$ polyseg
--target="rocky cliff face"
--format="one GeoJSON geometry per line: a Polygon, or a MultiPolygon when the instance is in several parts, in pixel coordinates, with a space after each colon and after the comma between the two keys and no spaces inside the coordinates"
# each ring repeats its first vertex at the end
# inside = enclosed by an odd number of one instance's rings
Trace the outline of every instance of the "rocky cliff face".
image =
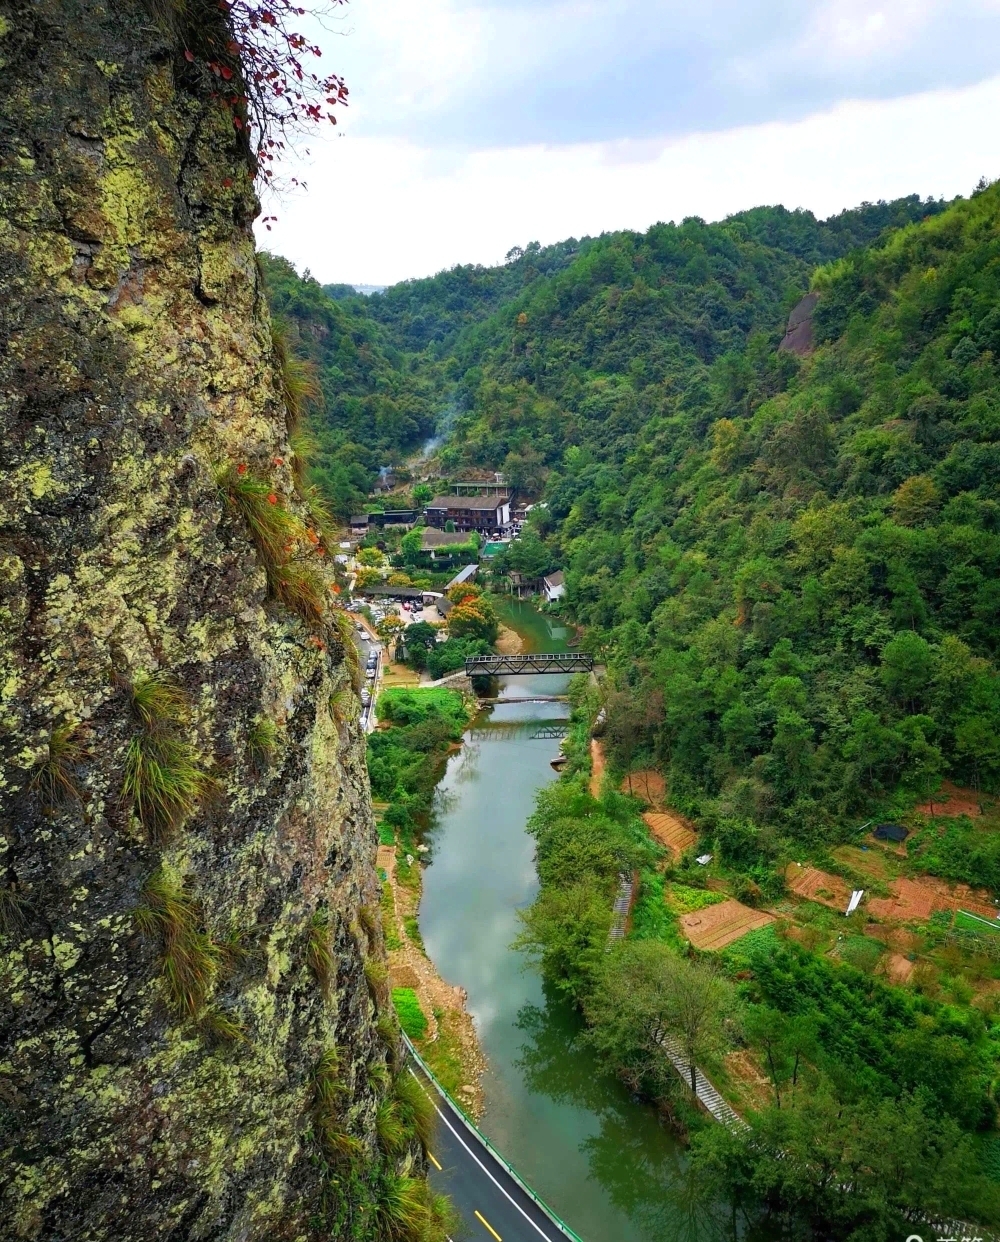
{"type": "Polygon", "coordinates": [[[0,4],[0,407],[4,425],[0,498],[0,804],[0,1237],[50,1240],[360,1236],[373,1190],[375,1108],[390,1076],[394,1037],[385,997],[372,816],[346,642],[324,602],[323,545],[294,495],[285,415],[249,225],[257,209],[245,152],[227,114],[186,71],[180,48],[145,9],[120,0],[0,4]]]}

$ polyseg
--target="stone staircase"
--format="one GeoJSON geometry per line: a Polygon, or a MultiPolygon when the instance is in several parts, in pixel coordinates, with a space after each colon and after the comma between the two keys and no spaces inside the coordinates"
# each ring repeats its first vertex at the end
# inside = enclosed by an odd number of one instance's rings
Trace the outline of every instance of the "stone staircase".
{"type": "Polygon", "coordinates": [[[616,941],[624,938],[627,926],[627,922],[631,907],[635,898],[636,880],[632,873],[621,872],[619,887],[613,907],[613,921],[608,936],[608,948],[616,941]]]}
{"type": "MultiPolygon", "coordinates": [[[[746,1124],[699,1069],[695,1069],[696,1092],[698,1100],[715,1119],[731,1129],[746,1129],[746,1124]]],[[[669,1036],[663,1036],[660,1042],[671,1062],[689,1089],[691,1080],[689,1064],[678,1041],[669,1036]]]]}

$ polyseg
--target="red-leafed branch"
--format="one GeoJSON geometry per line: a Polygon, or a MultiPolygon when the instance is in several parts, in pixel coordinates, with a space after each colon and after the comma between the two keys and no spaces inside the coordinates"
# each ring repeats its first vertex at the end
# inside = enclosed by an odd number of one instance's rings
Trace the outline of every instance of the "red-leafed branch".
{"type": "Polygon", "coordinates": [[[323,52],[297,29],[305,16],[321,16],[346,0],[324,0],[322,7],[304,8],[287,0],[216,0],[217,20],[189,25],[185,32],[184,60],[209,78],[214,92],[231,109],[234,127],[245,135],[257,162],[257,175],[269,180],[273,177],[274,164],[290,138],[319,124],[336,124],[335,108],[347,106],[348,89],[341,75],[318,73],[314,67],[323,52]]]}

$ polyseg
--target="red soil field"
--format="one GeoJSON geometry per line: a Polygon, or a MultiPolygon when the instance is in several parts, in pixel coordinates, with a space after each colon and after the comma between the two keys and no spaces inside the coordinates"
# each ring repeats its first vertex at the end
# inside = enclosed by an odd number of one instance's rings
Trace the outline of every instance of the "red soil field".
{"type": "Polygon", "coordinates": [[[731,898],[721,903],[684,915],[680,921],[683,932],[695,947],[702,950],[720,950],[750,931],[755,930],[775,921],[774,916],[764,911],[755,910],[731,898]]]}

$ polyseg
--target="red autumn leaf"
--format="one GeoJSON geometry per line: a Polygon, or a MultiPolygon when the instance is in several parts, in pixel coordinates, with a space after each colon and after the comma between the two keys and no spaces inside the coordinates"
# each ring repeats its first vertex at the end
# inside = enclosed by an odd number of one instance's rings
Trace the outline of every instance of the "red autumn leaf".
{"type": "Polygon", "coordinates": [[[277,495],[272,492],[267,495],[267,502],[271,505],[277,505],[278,501],[277,495]]]}

